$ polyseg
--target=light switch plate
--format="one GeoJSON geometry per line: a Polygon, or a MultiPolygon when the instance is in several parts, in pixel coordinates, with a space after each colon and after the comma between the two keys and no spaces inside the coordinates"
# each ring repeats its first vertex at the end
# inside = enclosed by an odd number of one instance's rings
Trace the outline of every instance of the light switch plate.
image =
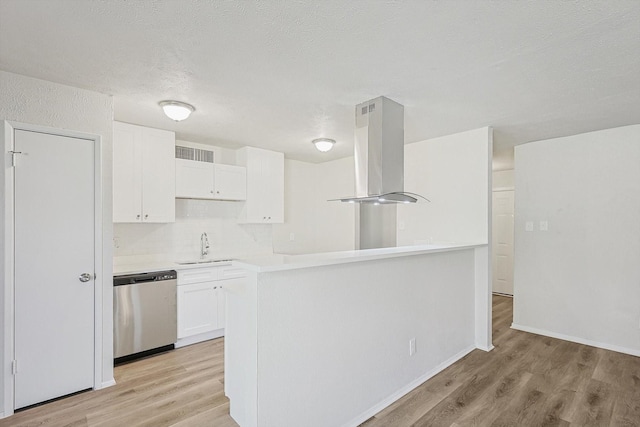
{"type": "Polygon", "coordinates": [[[544,220],[539,222],[539,230],[542,231],[548,231],[548,221],[544,220]]]}
{"type": "Polygon", "coordinates": [[[525,231],[526,231],[530,232],[534,230],[534,223],[531,221],[527,221],[525,224],[525,231]]]}

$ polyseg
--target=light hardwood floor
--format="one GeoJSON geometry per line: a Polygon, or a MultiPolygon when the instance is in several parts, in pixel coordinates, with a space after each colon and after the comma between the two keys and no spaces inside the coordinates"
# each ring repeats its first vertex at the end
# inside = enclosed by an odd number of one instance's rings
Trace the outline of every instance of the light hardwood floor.
{"type": "Polygon", "coordinates": [[[512,298],[493,296],[493,341],[495,349],[490,352],[475,350],[364,423],[361,427],[443,426],[640,426],[640,358],[510,329],[512,318],[512,298]]]}
{"type": "Polygon", "coordinates": [[[229,401],[224,395],[224,372],[223,367],[224,339],[216,339],[115,367],[116,385],[102,390],[86,392],[17,413],[13,416],[0,421],[0,426],[79,427],[83,426],[126,427],[138,426],[159,427],[164,426],[187,427],[215,426],[226,427],[238,427],[229,414],[229,401]]]}
{"type": "MultiPolygon", "coordinates": [[[[363,424],[362,427],[457,426],[640,426],[640,358],[509,329],[512,319],[512,299],[504,297],[493,296],[493,328],[495,349],[488,353],[477,350],[420,386],[363,424]]],[[[84,393],[21,412],[0,422],[0,426],[136,426],[217,427],[238,426],[229,416],[229,404],[223,392],[223,340],[219,339],[180,349],[151,358],[116,367],[115,374],[118,385],[104,390],[84,393]]]]}

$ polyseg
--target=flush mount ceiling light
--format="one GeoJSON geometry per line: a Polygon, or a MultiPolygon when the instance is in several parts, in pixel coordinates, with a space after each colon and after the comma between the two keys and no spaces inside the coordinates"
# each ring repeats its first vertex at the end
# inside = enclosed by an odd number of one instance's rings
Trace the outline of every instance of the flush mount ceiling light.
{"type": "Polygon", "coordinates": [[[164,113],[173,120],[178,121],[186,120],[195,109],[192,105],[186,103],[170,100],[158,102],[163,109],[164,113]]]}
{"type": "Polygon", "coordinates": [[[319,151],[323,152],[327,152],[331,150],[336,142],[335,140],[327,138],[320,138],[312,140],[312,142],[319,151]]]}

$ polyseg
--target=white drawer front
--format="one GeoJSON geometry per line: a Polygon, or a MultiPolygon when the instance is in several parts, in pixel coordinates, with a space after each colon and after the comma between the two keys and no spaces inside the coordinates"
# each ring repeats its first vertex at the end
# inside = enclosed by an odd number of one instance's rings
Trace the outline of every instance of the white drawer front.
{"type": "Polygon", "coordinates": [[[222,280],[242,277],[246,277],[246,271],[243,269],[235,267],[224,267],[220,268],[218,280],[222,280]]]}
{"type": "Polygon", "coordinates": [[[183,285],[212,281],[219,280],[219,272],[220,268],[196,268],[198,269],[182,270],[178,270],[178,286],[183,285]]]}

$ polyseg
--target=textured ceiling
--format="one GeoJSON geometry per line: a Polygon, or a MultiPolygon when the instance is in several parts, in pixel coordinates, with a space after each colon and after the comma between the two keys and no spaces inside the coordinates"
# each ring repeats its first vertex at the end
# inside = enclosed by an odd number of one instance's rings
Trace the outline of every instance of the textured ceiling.
{"type": "Polygon", "coordinates": [[[290,158],[316,162],[352,155],[355,104],[383,95],[405,105],[405,139],[407,143],[491,125],[499,158],[508,160],[508,148],[520,143],[640,122],[640,1],[484,1],[280,0],[248,1],[0,0],[0,69],[114,95],[115,119],[176,131],[178,139],[231,147],[250,145],[282,151],[290,158]],[[186,122],[174,123],[165,117],[156,103],[167,98],[193,103],[197,110],[186,122]],[[318,153],[309,141],[322,136],[337,139],[336,147],[329,153],[318,153]]]}

